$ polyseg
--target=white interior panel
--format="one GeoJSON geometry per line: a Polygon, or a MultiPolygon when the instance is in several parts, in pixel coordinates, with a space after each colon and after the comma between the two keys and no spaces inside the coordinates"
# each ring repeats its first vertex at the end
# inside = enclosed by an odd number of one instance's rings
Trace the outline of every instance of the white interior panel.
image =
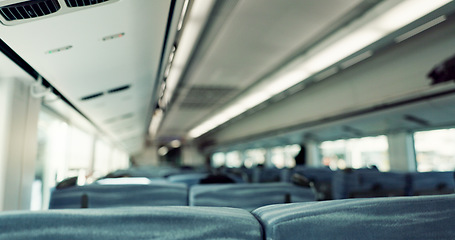
{"type": "Polygon", "coordinates": [[[147,116],[151,109],[147,109],[153,96],[164,41],[170,6],[170,1],[164,0],[135,0],[133,1],[118,1],[100,6],[86,7],[82,10],[61,15],[51,16],[22,24],[11,26],[0,25],[0,38],[4,41],[17,53],[65,96],[74,105],[112,137],[118,141],[133,134],[137,137],[143,137],[148,127],[147,116]],[[123,115],[131,113],[136,117],[123,121],[128,121],[127,130],[121,131],[113,129],[105,120],[123,115]],[[131,85],[128,90],[111,94],[106,94],[108,90],[116,88],[125,85],[131,85]],[[80,98],[101,92],[105,94],[100,97],[84,101],[80,98]],[[73,46],[68,50],[49,54],[50,50],[66,46],[73,46]],[[123,33],[125,36],[103,41],[104,37],[123,33]],[[118,134],[126,131],[130,134],[118,134]]]}

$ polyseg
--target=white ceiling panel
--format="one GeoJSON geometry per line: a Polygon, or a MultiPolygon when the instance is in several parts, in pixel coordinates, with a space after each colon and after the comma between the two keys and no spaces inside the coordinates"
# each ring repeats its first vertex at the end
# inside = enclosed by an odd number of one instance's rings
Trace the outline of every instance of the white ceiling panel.
{"type": "MultiPolygon", "coordinates": [[[[113,1],[109,4],[100,4],[99,6],[85,7],[81,10],[54,16],[50,15],[44,18],[12,26],[0,25],[0,38],[45,78],[73,104],[101,128],[115,139],[121,140],[132,135],[138,138],[144,137],[148,124],[147,119],[148,113],[153,110],[148,108],[155,90],[156,79],[164,42],[170,6],[170,0],[135,0],[133,1],[113,1]],[[118,128],[114,130],[105,120],[133,113],[134,119],[123,120],[131,122],[123,129],[118,128]],[[129,84],[130,88],[124,91],[108,94],[108,91],[129,84]],[[82,101],[82,97],[88,96],[102,92],[103,96],[82,101]],[[50,50],[66,47],[71,46],[69,50],[48,54],[50,50]],[[120,36],[109,40],[103,40],[104,36],[120,36]]],[[[65,1],[59,1],[63,5],[65,1]]]]}

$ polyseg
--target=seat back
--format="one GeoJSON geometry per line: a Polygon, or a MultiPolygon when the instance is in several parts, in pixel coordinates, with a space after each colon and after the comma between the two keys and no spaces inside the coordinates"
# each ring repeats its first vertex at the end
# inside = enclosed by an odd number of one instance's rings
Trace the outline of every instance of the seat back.
{"type": "Polygon", "coordinates": [[[209,175],[206,173],[188,173],[186,174],[182,174],[174,175],[167,177],[167,180],[170,182],[179,183],[183,183],[187,185],[187,186],[191,186],[199,183],[201,179],[203,179],[209,175]]]}
{"type": "Polygon", "coordinates": [[[134,206],[187,206],[188,190],[185,184],[169,183],[151,183],[144,185],[130,185],[126,184],[118,185],[102,185],[94,184],[54,190],[51,195],[49,209],[81,208],[83,201],[86,201],[88,208],[102,208],[111,207],[134,206]]]}
{"type": "Polygon", "coordinates": [[[315,197],[311,189],[299,187],[288,183],[256,183],[252,184],[223,184],[195,185],[190,189],[189,206],[209,206],[228,207],[241,208],[250,211],[262,206],[273,204],[296,202],[301,202],[314,201],[315,197]]]}
{"type": "Polygon", "coordinates": [[[307,179],[316,183],[317,182],[331,182],[333,178],[333,176],[335,172],[330,169],[331,168],[325,167],[296,167],[293,171],[293,173],[297,173],[302,175],[306,177],[307,179]]]}
{"type": "Polygon", "coordinates": [[[282,179],[283,175],[281,169],[273,168],[260,168],[258,167],[253,169],[252,176],[252,182],[257,183],[279,182],[283,181],[282,179]]]}
{"type": "Polygon", "coordinates": [[[293,180],[295,180],[296,175],[304,177],[303,185],[311,186],[316,193],[318,200],[328,200],[333,199],[332,194],[332,182],[335,171],[333,171],[327,167],[313,167],[301,166],[299,167],[295,167],[292,172],[291,176],[293,177],[293,180]]]}
{"type": "Polygon", "coordinates": [[[410,191],[409,195],[428,195],[445,194],[454,193],[455,184],[454,179],[454,172],[418,172],[409,174],[410,182],[410,191]]]}
{"type": "Polygon", "coordinates": [[[0,240],[31,239],[37,240],[60,239],[103,240],[126,239],[158,239],[162,240],[223,239],[258,240],[262,240],[262,230],[260,224],[249,212],[239,209],[192,207],[134,207],[130,208],[102,209],[84,209],[56,210],[37,212],[24,211],[0,213],[0,240]]]}
{"type": "Polygon", "coordinates": [[[455,195],[382,198],[358,199],[350,199],[305,203],[285,204],[262,207],[252,212],[260,221],[264,229],[266,239],[282,240],[295,239],[453,239],[455,235],[455,207],[455,195]]]}
{"type": "Polygon", "coordinates": [[[363,197],[375,197],[398,196],[405,196],[407,191],[407,177],[405,173],[385,172],[381,172],[373,170],[364,170],[360,171],[354,170],[349,171],[337,171],[334,175],[332,182],[332,195],[334,199],[356,198],[363,197]]]}

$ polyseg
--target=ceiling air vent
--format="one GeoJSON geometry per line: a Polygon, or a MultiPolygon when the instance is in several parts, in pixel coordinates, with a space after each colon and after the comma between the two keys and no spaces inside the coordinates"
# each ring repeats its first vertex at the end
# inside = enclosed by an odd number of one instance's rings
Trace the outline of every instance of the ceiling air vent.
{"type": "Polygon", "coordinates": [[[126,85],[122,86],[108,90],[107,92],[110,94],[115,93],[122,91],[128,90],[130,87],[130,85],[126,85]]]}
{"type": "Polygon", "coordinates": [[[121,116],[114,117],[104,120],[104,123],[109,124],[122,120],[126,120],[134,117],[134,113],[126,113],[128,114],[119,115],[121,116]]]}
{"type": "Polygon", "coordinates": [[[235,88],[220,86],[193,86],[188,92],[186,96],[180,106],[180,108],[194,109],[209,108],[214,107],[227,101],[237,89],[235,88]]]}
{"type": "Polygon", "coordinates": [[[3,18],[7,21],[11,21],[27,19],[39,17],[51,14],[56,12],[61,8],[57,0],[36,0],[34,1],[28,1],[10,5],[0,7],[0,13],[3,18]]]}
{"type": "Polygon", "coordinates": [[[86,96],[83,97],[79,100],[84,101],[89,100],[95,98],[103,96],[105,94],[102,92],[100,92],[98,93],[93,94],[86,96]]]}
{"type": "Polygon", "coordinates": [[[65,0],[67,6],[71,8],[74,7],[81,7],[93,5],[109,1],[110,0],[65,0]]]}
{"type": "Polygon", "coordinates": [[[124,85],[119,87],[111,89],[110,89],[104,92],[99,92],[82,97],[79,99],[82,101],[90,100],[95,98],[100,97],[106,94],[111,94],[116,93],[127,90],[132,86],[130,85],[124,85]]]}

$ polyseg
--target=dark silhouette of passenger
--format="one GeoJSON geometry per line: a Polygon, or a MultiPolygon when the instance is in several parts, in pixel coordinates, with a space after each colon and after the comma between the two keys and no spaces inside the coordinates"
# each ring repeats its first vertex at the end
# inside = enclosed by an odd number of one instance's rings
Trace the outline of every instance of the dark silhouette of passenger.
{"type": "Polygon", "coordinates": [[[428,75],[432,80],[432,85],[452,80],[455,80],[455,56],[452,56],[452,57],[446,60],[442,63],[433,68],[428,74],[428,75]]]}
{"type": "Polygon", "coordinates": [[[199,184],[209,184],[226,183],[235,183],[235,181],[233,179],[228,176],[224,174],[210,174],[205,178],[200,180],[199,184]]]}
{"type": "Polygon", "coordinates": [[[305,145],[302,144],[300,147],[301,147],[300,152],[294,157],[296,165],[297,166],[302,166],[306,165],[306,149],[305,145]]]}
{"type": "Polygon", "coordinates": [[[62,189],[72,187],[77,185],[77,181],[78,177],[76,176],[77,177],[73,177],[67,178],[63,180],[56,185],[56,189],[62,189]]]}

